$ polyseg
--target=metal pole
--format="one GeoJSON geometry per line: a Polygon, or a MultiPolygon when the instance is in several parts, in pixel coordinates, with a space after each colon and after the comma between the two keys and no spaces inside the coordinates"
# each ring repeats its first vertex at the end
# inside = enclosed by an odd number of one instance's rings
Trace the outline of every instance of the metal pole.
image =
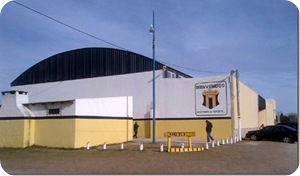
{"type": "Polygon", "coordinates": [[[230,86],[231,84],[230,88],[231,94],[230,93],[231,97],[231,118],[232,126],[231,124],[232,132],[232,136],[235,136],[235,125],[234,110],[234,97],[233,90],[234,90],[233,88],[234,84],[233,79],[233,75],[235,71],[236,70],[231,70],[230,77],[230,86]]]}
{"type": "Polygon", "coordinates": [[[237,97],[237,105],[238,121],[238,132],[240,141],[242,140],[241,127],[241,121],[240,110],[239,95],[239,78],[238,80],[239,76],[238,69],[236,69],[236,81],[237,97]]]}
{"type": "Polygon", "coordinates": [[[155,62],[155,14],[153,9],[153,25],[152,23],[153,27],[153,47],[152,45],[153,51],[153,139],[152,143],[156,143],[156,138],[155,140],[156,134],[156,121],[155,104],[155,69],[156,71],[155,62]]]}

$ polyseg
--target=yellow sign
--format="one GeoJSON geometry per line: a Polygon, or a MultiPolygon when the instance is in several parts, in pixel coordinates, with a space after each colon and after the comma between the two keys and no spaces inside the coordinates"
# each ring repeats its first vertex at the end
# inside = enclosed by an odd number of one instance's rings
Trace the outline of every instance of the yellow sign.
{"type": "Polygon", "coordinates": [[[195,136],[195,132],[165,132],[164,135],[164,137],[191,137],[195,136]]]}

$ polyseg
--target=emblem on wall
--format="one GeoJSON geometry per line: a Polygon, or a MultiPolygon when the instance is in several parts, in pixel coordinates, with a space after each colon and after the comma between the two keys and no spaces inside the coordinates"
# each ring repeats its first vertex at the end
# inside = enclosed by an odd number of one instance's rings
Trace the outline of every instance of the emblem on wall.
{"type": "Polygon", "coordinates": [[[212,109],[218,105],[219,105],[218,99],[219,91],[217,90],[205,90],[205,92],[204,90],[202,94],[203,96],[203,104],[201,105],[208,107],[206,108],[212,109]]]}
{"type": "Polygon", "coordinates": [[[229,116],[228,109],[228,100],[227,91],[228,85],[226,81],[218,81],[214,82],[210,82],[198,83],[195,86],[195,114],[198,116],[205,116],[210,117],[208,116],[222,117],[229,116]]]}

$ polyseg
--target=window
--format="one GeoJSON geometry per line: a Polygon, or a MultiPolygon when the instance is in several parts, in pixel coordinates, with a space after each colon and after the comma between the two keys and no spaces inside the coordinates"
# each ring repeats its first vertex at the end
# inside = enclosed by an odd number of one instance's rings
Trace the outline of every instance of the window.
{"type": "Polygon", "coordinates": [[[262,131],[269,132],[273,131],[274,127],[273,127],[269,126],[271,127],[266,127],[262,129],[262,131]]]}
{"type": "Polygon", "coordinates": [[[61,108],[55,108],[53,109],[48,109],[47,114],[49,116],[56,115],[60,115],[61,114],[60,109],[61,108]]]}
{"type": "Polygon", "coordinates": [[[281,127],[275,126],[274,131],[277,132],[285,132],[287,130],[285,128],[281,127]]]}
{"type": "Polygon", "coordinates": [[[185,77],[179,74],[178,77],[179,78],[185,78],[185,77]]]}
{"type": "Polygon", "coordinates": [[[167,78],[176,78],[176,74],[170,71],[167,71],[167,78]]]}

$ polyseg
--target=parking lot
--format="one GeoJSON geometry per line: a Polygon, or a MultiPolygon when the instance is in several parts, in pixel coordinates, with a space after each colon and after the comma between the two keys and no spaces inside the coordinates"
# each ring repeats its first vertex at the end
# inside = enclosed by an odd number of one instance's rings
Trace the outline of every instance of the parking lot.
{"type": "MultiPolygon", "coordinates": [[[[0,158],[3,169],[10,174],[108,174],[195,174],[199,175],[206,174],[291,174],[298,168],[299,161],[298,150],[298,143],[290,144],[277,142],[244,140],[236,143],[217,146],[213,147],[210,145],[208,150],[197,152],[180,152],[176,153],[160,152],[160,145],[163,144],[166,151],[166,139],[158,139],[154,145],[150,139],[136,139],[132,142],[124,143],[124,148],[122,151],[119,144],[111,145],[107,145],[107,150],[103,150],[101,146],[92,147],[88,150],[85,148],[73,150],[69,149],[54,149],[39,147],[31,147],[24,149],[0,149],[0,158]],[[143,143],[144,150],[140,152],[140,144],[143,143]]],[[[197,140],[193,140],[193,147],[205,147],[205,141],[197,140]]],[[[181,143],[185,143],[186,147],[187,141],[183,139],[173,140],[172,145],[180,147],[181,143]]]]}

